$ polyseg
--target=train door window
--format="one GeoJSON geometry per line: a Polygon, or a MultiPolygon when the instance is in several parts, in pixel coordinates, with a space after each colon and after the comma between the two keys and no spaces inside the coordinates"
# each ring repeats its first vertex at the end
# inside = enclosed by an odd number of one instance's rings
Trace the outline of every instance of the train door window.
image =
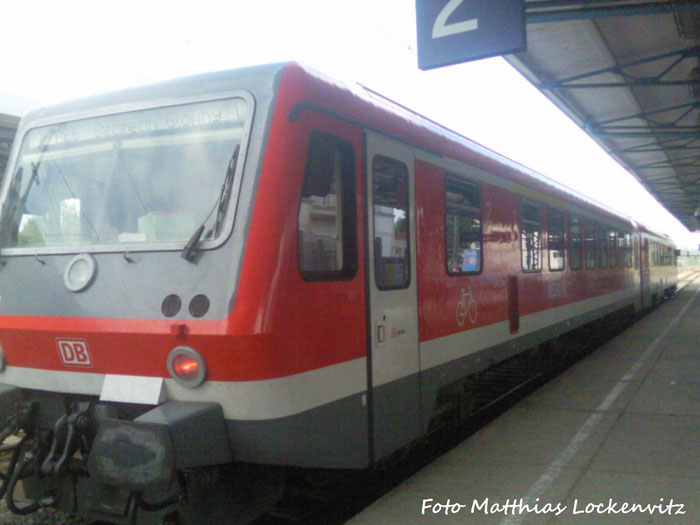
{"type": "Polygon", "coordinates": [[[626,265],[629,269],[633,266],[632,247],[632,239],[630,233],[624,233],[625,247],[625,256],[626,265]]]}
{"type": "Polygon", "coordinates": [[[613,230],[609,230],[609,267],[614,269],[617,265],[618,256],[617,245],[617,232],[613,230]]]}
{"type": "Polygon", "coordinates": [[[357,265],[356,236],[356,212],[354,166],[354,150],[348,142],[328,134],[314,131],[311,136],[298,216],[298,264],[303,278],[310,281],[325,280],[341,280],[353,278],[357,265]]]}
{"type": "Polygon", "coordinates": [[[580,220],[579,218],[571,217],[569,223],[569,244],[570,252],[569,257],[570,269],[575,270],[581,269],[582,265],[582,240],[580,220]]]}
{"type": "Polygon", "coordinates": [[[541,208],[539,204],[523,201],[521,211],[521,243],[522,265],[523,270],[527,272],[533,272],[540,271],[542,267],[541,260],[541,233],[542,229],[541,218],[541,208]]]}
{"type": "Polygon", "coordinates": [[[589,221],[584,221],[585,257],[585,269],[596,269],[596,223],[589,221]]]}
{"type": "Polygon", "coordinates": [[[560,271],[564,269],[565,260],[564,227],[564,220],[562,212],[553,208],[549,208],[547,222],[549,261],[549,267],[550,271],[560,271]]]}
{"type": "Polygon", "coordinates": [[[608,264],[608,229],[601,225],[599,225],[597,235],[598,261],[598,268],[607,268],[608,264]]]}
{"type": "Polygon", "coordinates": [[[447,271],[449,275],[460,275],[476,273],[480,272],[482,267],[482,228],[480,190],[479,186],[462,181],[454,177],[446,176],[445,181],[445,231],[447,271]]]}
{"type": "Polygon", "coordinates": [[[373,191],[374,256],[375,280],[377,288],[381,290],[407,288],[410,282],[410,233],[408,208],[409,204],[409,188],[408,171],[406,165],[393,159],[378,155],[373,158],[372,169],[373,191]]]}
{"type": "Polygon", "coordinates": [[[639,239],[637,236],[633,236],[633,262],[635,270],[640,268],[639,251],[639,239]]]}

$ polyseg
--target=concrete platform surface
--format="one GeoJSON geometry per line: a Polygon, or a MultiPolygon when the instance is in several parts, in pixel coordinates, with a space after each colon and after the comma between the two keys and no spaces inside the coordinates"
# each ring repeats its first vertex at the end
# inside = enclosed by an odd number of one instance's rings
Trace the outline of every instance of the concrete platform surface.
{"type": "Polygon", "coordinates": [[[508,525],[531,524],[565,525],[572,524],[700,524],[700,279],[697,273],[687,273],[684,289],[612,341],[578,363],[347,522],[353,525],[408,523],[456,523],[508,525]]]}

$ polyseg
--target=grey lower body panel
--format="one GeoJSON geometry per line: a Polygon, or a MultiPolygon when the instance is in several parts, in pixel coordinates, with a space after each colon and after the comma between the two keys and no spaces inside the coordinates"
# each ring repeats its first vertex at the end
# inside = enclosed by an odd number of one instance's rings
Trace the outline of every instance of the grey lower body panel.
{"type": "Polygon", "coordinates": [[[234,461],[319,468],[362,468],[382,459],[418,438],[428,430],[435,406],[435,401],[440,388],[460,379],[483,370],[494,364],[625,307],[634,306],[633,299],[628,298],[567,320],[478,351],[449,362],[374,388],[368,400],[364,392],[289,417],[256,421],[228,420],[227,425],[234,461]],[[407,398],[416,404],[415,409],[406,410],[407,398]]]}
{"type": "Polygon", "coordinates": [[[368,421],[367,397],[364,392],[294,415],[278,419],[254,421],[228,420],[227,425],[234,461],[297,466],[315,468],[362,468],[369,465],[368,421]]]}
{"type": "Polygon", "coordinates": [[[495,364],[584,325],[629,306],[635,306],[628,298],[567,320],[504,342],[421,372],[421,403],[422,425],[424,433],[428,429],[433,412],[437,395],[440,388],[467,376],[477,373],[495,364]]]}

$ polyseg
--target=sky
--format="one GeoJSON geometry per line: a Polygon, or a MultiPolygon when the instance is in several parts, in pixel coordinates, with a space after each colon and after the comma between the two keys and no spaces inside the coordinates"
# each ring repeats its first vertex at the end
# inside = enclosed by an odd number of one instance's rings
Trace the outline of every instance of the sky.
{"type": "Polygon", "coordinates": [[[0,112],[7,112],[181,76],[257,64],[295,60],[346,82],[358,82],[498,152],[647,225],[651,229],[669,234],[682,248],[699,248],[700,234],[692,235],[591,139],[500,57],[423,72],[417,68],[415,17],[415,0],[200,0],[196,2],[176,0],[61,0],[25,0],[4,3],[0,48],[4,50],[0,70],[0,112]]]}

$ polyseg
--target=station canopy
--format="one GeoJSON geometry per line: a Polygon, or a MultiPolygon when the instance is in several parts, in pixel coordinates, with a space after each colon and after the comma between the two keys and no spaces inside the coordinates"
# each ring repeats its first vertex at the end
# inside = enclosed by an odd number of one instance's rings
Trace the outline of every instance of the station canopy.
{"type": "Polygon", "coordinates": [[[610,1],[529,0],[525,4],[527,50],[504,57],[645,186],[650,193],[691,231],[700,231],[700,1],[644,1],[640,0],[610,1]]]}

